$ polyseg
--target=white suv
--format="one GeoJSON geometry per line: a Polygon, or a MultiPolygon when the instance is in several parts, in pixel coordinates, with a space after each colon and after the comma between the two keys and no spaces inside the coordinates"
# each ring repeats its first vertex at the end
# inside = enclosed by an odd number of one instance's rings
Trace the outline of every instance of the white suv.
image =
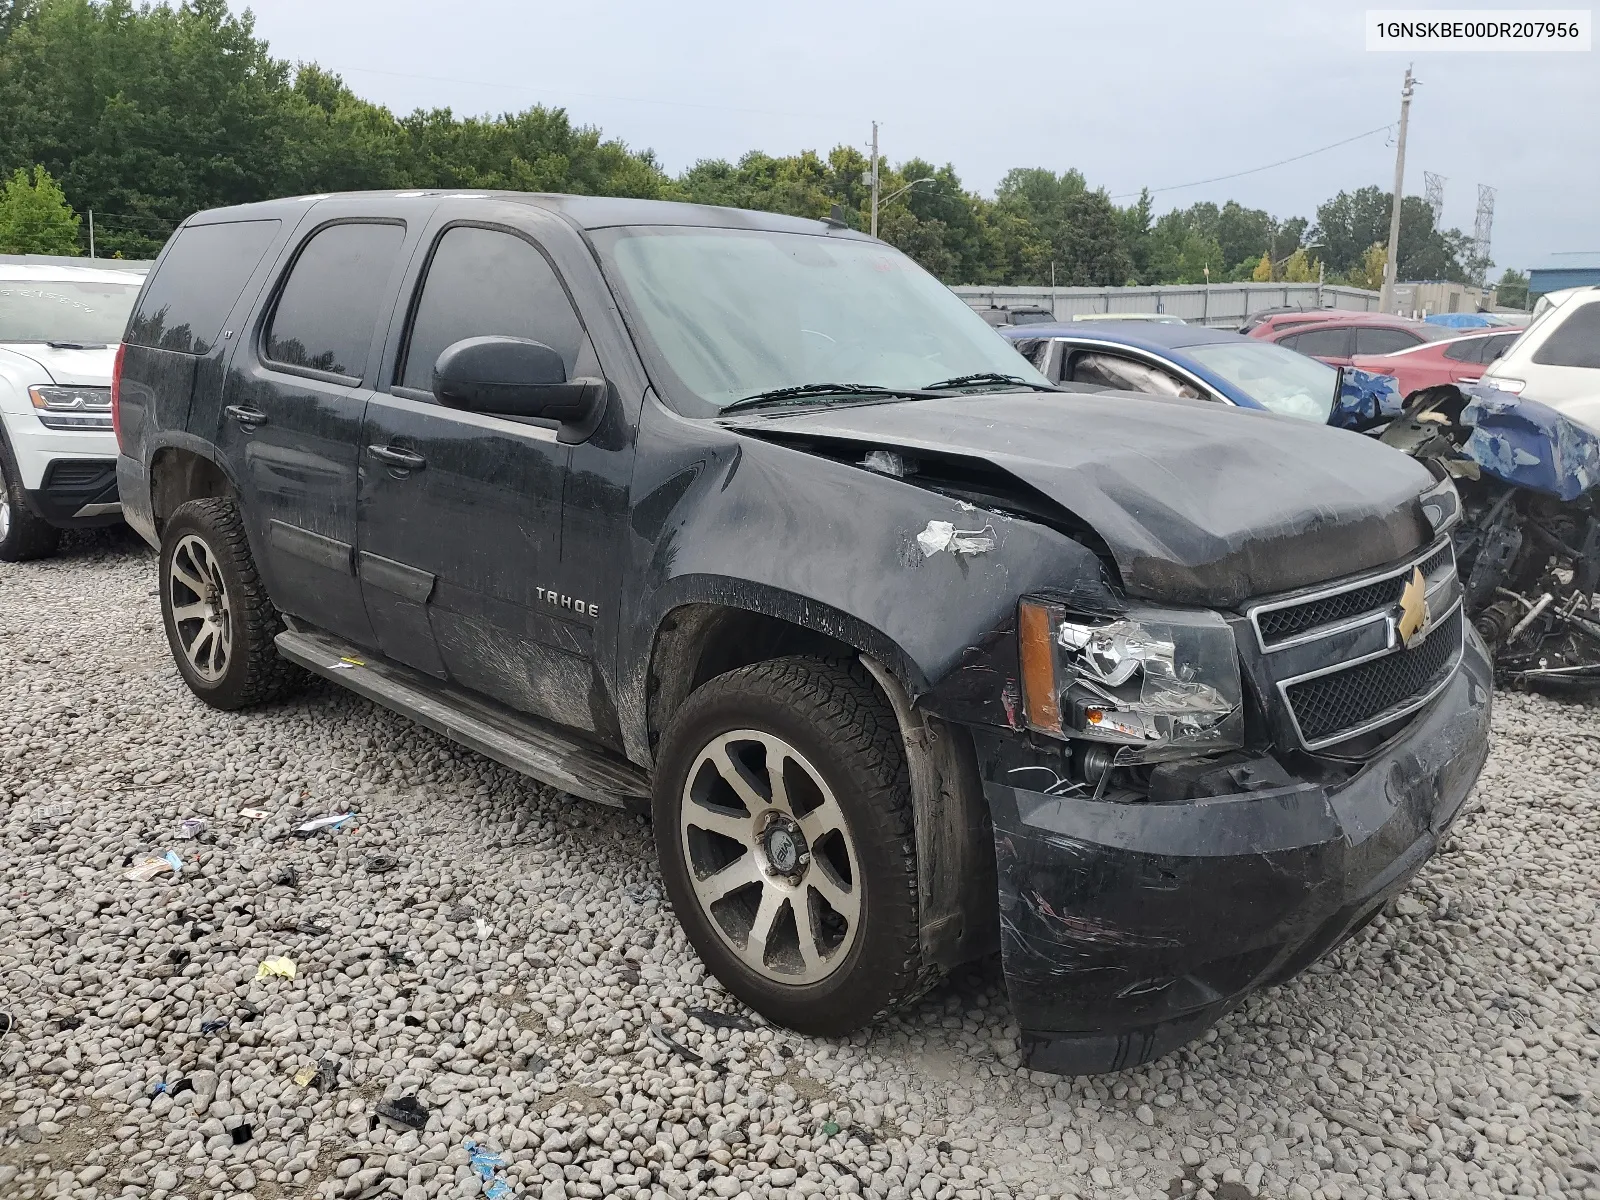
{"type": "Polygon", "coordinates": [[[116,350],[143,279],[139,272],[49,264],[0,263],[0,562],[44,557],[54,551],[62,529],[121,521],[115,474],[117,446],[112,426],[110,386],[116,350]]]}
{"type": "Polygon", "coordinates": [[[1592,429],[1600,430],[1600,287],[1590,286],[1554,292],[1541,299],[1529,328],[1482,374],[1483,383],[1544,403],[1592,429]]]}

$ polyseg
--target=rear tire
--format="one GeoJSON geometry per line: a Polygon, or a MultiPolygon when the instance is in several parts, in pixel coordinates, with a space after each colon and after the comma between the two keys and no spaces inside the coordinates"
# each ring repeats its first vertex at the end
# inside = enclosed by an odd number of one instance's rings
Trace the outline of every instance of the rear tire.
{"type": "Polygon", "coordinates": [[[925,992],[940,975],[921,961],[914,820],[903,747],[893,711],[861,664],[793,656],[744,667],[713,679],[688,696],[666,730],[654,783],[653,816],[659,861],[667,892],[691,942],[708,968],[739,999],[769,1019],[803,1033],[840,1037],[873,1022],[925,992]]]}
{"type": "Polygon", "coordinates": [[[0,561],[19,562],[39,559],[53,555],[59,546],[60,530],[39,518],[27,505],[20,479],[12,466],[5,445],[0,442],[0,561]]]}
{"type": "Polygon", "coordinates": [[[178,671],[195,695],[214,708],[234,711],[288,695],[303,677],[300,671],[278,655],[273,639],[285,627],[256,570],[236,503],[229,499],[209,498],[187,502],[176,510],[163,531],[160,561],[160,595],[164,627],[178,671]]]}

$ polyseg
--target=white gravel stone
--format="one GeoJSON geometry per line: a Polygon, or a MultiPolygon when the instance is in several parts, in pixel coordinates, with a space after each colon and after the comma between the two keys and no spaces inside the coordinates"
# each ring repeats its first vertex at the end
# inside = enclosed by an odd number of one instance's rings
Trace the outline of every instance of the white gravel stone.
{"type": "Polygon", "coordinates": [[[505,1159],[501,1174],[521,1196],[970,1198],[1215,1196],[1332,1197],[1600,1196],[1596,1128],[1600,1115],[1600,744],[1592,709],[1514,694],[1499,697],[1494,753],[1465,816],[1395,910],[1294,982],[1252,998],[1199,1043],[1116,1077],[1059,1078],[1019,1068],[1017,1030],[994,963],[964,970],[913,1009],[847,1040],[806,1039],[755,1020],[706,976],[662,898],[645,823],[542,788],[339,690],[319,685],[283,705],[230,716],[199,705],[172,670],[153,596],[155,557],[126,534],[70,537],[58,559],[0,569],[0,1006],[17,1024],[0,1038],[0,1195],[21,1200],[60,1195],[465,1198],[481,1194],[464,1145],[469,1138],[505,1159]],[[430,1111],[422,1131],[374,1121],[376,1103],[416,1094],[430,1111]],[[132,883],[123,862],[173,849],[184,873],[132,883]],[[309,816],[354,811],[350,829],[299,841],[287,833],[309,816]],[[295,961],[295,978],[257,978],[258,964],[279,955],[295,961]],[[702,1009],[742,1016],[749,1028],[713,1028],[693,1014],[702,1009]],[[327,1090],[294,1082],[323,1063],[336,1080],[327,1090]],[[395,870],[368,873],[367,855],[395,855],[395,870]],[[207,822],[200,839],[179,837],[190,817],[207,822]],[[688,1064],[665,1038],[706,1060],[688,1064]]]}

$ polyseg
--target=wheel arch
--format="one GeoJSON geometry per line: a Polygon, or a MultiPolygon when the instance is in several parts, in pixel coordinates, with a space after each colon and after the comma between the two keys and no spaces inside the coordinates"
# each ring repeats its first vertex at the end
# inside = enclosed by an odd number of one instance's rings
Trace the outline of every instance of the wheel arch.
{"type": "Polygon", "coordinates": [[[193,500],[212,498],[239,499],[239,489],[225,465],[210,453],[210,447],[198,439],[167,442],[156,448],[150,458],[147,470],[152,515],[158,538],[163,531],[166,523],[181,505],[193,500]]]}
{"type": "Polygon", "coordinates": [[[796,654],[861,661],[898,724],[911,790],[918,865],[919,916],[924,961],[946,969],[980,956],[999,944],[992,828],[969,730],[924,711],[912,700],[929,686],[912,661],[886,634],[847,614],[778,590],[740,583],[739,594],[685,601],[668,609],[657,624],[645,686],[650,756],[676,711],[694,690],[712,678],[748,665],[796,654]]]}

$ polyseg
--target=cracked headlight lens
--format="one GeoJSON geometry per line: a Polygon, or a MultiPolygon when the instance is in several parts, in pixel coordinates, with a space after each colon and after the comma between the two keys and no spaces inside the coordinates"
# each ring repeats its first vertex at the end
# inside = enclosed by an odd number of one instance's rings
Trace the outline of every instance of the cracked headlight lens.
{"type": "Polygon", "coordinates": [[[1242,747],[1244,730],[1241,682],[1234,634],[1219,613],[1143,607],[1107,617],[1077,613],[1043,599],[1025,598],[1019,605],[1019,646],[1025,719],[1030,728],[1057,738],[1082,738],[1117,745],[1117,764],[1137,764],[1242,747]]]}

